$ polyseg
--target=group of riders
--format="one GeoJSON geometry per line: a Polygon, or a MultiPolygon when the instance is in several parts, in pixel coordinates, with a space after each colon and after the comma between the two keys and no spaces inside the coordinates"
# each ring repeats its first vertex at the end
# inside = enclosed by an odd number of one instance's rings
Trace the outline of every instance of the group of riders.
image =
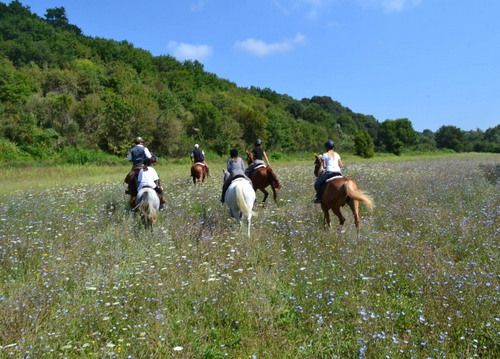
{"type": "MultiPolygon", "coordinates": [[[[132,162],[132,168],[125,178],[125,182],[128,186],[126,193],[130,195],[130,207],[134,209],[136,205],[137,199],[141,197],[141,190],[145,188],[151,188],[156,191],[160,200],[160,210],[164,209],[165,201],[163,197],[163,189],[158,175],[153,166],[156,162],[156,158],[144,144],[144,140],[140,137],[135,138],[135,144],[129,151],[127,156],[128,160],[132,162]]],[[[234,148],[230,150],[230,157],[227,161],[227,170],[222,189],[221,201],[223,204],[226,191],[233,180],[237,178],[244,178],[251,182],[250,178],[254,170],[260,167],[270,165],[268,157],[262,146],[262,139],[257,139],[251,152],[253,160],[246,169],[242,157],[239,157],[238,150],[234,148]]],[[[342,176],[341,171],[344,166],[340,156],[335,150],[335,143],[330,139],[324,143],[325,152],[318,157],[321,163],[320,173],[317,178],[314,185],[316,192],[314,203],[321,203],[321,197],[324,186],[327,180],[333,177],[342,176]]],[[[204,166],[207,175],[209,174],[209,170],[204,151],[200,148],[199,144],[195,144],[190,156],[193,164],[200,164],[204,166]]]]}

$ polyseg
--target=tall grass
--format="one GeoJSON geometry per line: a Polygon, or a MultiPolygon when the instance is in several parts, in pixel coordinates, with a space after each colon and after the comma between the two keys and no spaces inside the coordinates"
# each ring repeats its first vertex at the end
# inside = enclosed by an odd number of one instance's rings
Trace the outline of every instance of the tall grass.
{"type": "MultiPolygon", "coordinates": [[[[189,165],[159,165],[158,170],[165,183],[167,206],[153,232],[143,231],[139,219],[128,213],[121,180],[128,168],[102,168],[83,177],[86,168],[61,170],[60,176],[47,175],[45,185],[31,190],[21,182],[22,191],[3,192],[0,196],[0,357],[137,358],[261,358],[498,357],[499,314],[498,307],[499,274],[498,269],[499,187],[485,168],[497,168],[499,156],[478,156],[452,156],[430,160],[360,162],[349,165],[349,173],[374,199],[377,207],[371,213],[362,208],[362,231],[357,237],[352,217],[348,213],[344,232],[322,230],[322,211],[312,203],[312,163],[276,163],[274,167],[283,185],[278,205],[271,202],[257,210],[250,239],[240,232],[218,200],[221,184],[216,163],[204,188],[193,188],[189,178],[189,165]]],[[[4,179],[2,185],[14,189],[16,184],[4,179]]]]}

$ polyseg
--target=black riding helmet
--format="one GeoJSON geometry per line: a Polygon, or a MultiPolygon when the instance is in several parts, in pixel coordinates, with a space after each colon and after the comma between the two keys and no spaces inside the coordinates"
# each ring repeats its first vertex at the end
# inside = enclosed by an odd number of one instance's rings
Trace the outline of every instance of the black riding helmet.
{"type": "Polygon", "coordinates": [[[332,141],[334,140],[328,139],[325,143],[325,148],[329,150],[333,149],[335,146],[334,142],[332,141]]]}
{"type": "Polygon", "coordinates": [[[230,157],[233,158],[238,157],[238,153],[237,149],[231,149],[230,152],[230,157]]]}
{"type": "Polygon", "coordinates": [[[255,142],[255,145],[258,146],[262,144],[262,140],[261,139],[257,139],[255,142]]]}

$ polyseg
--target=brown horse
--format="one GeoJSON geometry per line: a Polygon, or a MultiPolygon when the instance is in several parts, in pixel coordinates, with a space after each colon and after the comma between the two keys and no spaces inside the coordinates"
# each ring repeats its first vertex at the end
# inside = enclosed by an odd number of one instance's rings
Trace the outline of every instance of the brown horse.
{"type": "Polygon", "coordinates": [[[197,162],[192,164],[191,169],[191,176],[193,180],[194,185],[199,184],[197,185],[202,185],[205,179],[208,175],[208,170],[206,165],[202,163],[197,162]]]}
{"type": "MultiPolygon", "coordinates": [[[[262,203],[265,202],[269,194],[265,187],[271,186],[273,194],[273,198],[276,203],[277,199],[277,192],[281,187],[280,183],[276,175],[270,166],[264,166],[257,168],[251,173],[250,178],[252,182],[253,187],[255,191],[258,189],[265,194],[262,203]]],[[[254,161],[253,153],[247,150],[247,162],[250,166],[254,161]]]]}
{"type": "MultiPolygon", "coordinates": [[[[340,222],[340,226],[344,224],[345,220],[339,208],[347,204],[348,204],[352,211],[356,227],[359,233],[360,220],[359,209],[359,202],[364,203],[370,210],[374,205],[372,199],[362,191],[358,187],[354,180],[344,177],[337,177],[323,185],[324,190],[321,196],[321,205],[324,215],[324,223],[325,227],[331,227],[329,211],[331,209],[338,218],[340,222]]],[[[316,154],[314,172],[315,176],[319,176],[321,171],[321,164],[320,157],[316,154]]]]}

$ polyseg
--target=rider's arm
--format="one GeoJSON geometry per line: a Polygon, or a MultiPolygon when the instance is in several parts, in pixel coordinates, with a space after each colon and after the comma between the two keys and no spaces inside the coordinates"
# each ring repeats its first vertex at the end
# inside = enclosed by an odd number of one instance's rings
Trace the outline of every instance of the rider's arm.
{"type": "Polygon", "coordinates": [[[320,157],[321,169],[325,170],[326,168],[326,161],[324,155],[321,155],[320,157]]]}
{"type": "Polygon", "coordinates": [[[152,156],[148,148],[146,147],[144,147],[144,150],[146,158],[148,158],[148,159],[152,157],[152,156]]]}

